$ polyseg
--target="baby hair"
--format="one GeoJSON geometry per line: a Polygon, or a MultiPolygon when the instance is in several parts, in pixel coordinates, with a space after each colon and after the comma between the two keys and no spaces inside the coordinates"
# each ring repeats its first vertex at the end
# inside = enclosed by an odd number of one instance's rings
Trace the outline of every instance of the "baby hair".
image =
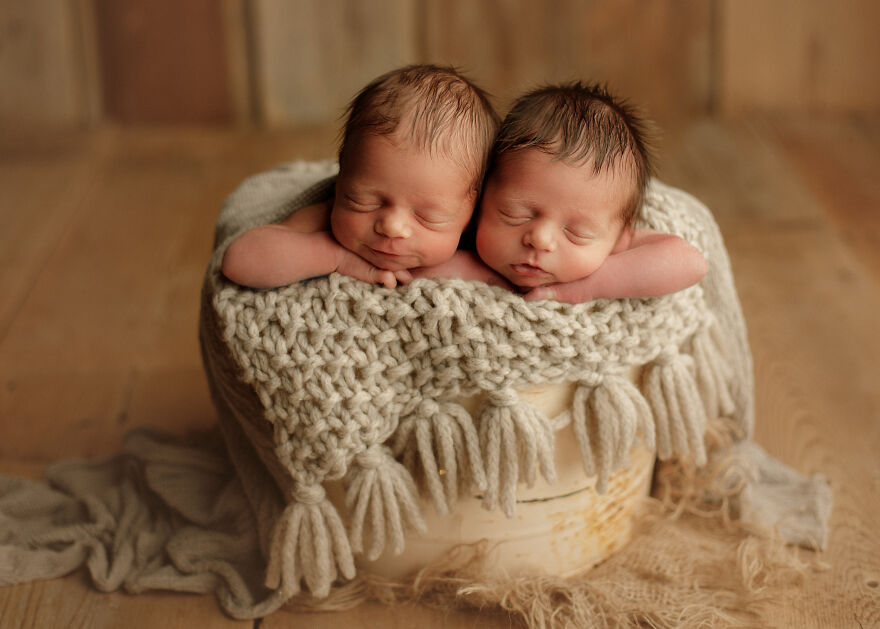
{"type": "Polygon", "coordinates": [[[614,97],[602,85],[574,82],[538,88],[518,98],[503,121],[493,148],[494,158],[506,152],[529,148],[537,148],[560,160],[576,164],[591,162],[594,172],[598,173],[606,169],[630,170],[634,179],[634,191],[629,203],[623,208],[622,217],[625,225],[629,225],[638,218],[648,181],[653,174],[652,149],[649,143],[648,122],[628,103],[614,97]]]}
{"type": "Polygon", "coordinates": [[[478,191],[486,170],[492,145],[500,120],[490,102],[488,94],[454,68],[424,64],[407,66],[389,72],[377,78],[361,90],[351,102],[346,110],[339,155],[340,164],[355,138],[364,133],[389,136],[399,130],[420,148],[431,152],[438,151],[459,161],[473,177],[474,186],[478,191]]]}

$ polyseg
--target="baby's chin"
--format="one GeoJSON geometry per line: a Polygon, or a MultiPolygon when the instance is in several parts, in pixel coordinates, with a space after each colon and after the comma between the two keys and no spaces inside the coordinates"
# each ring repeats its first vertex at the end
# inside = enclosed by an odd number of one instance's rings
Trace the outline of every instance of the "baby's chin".
{"type": "Polygon", "coordinates": [[[422,262],[417,256],[407,255],[392,256],[387,254],[380,254],[371,250],[362,253],[362,257],[377,268],[393,272],[409,269],[421,266],[423,266],[422,262]]]}
{"type": "Polygon", "coordinates": [[[525,282],[520,276],[515,278],[508,278],[513,285],[515,290],[520,293],[526,293],[534,289],[556,283],[555,281],[550,282],[534,280],[530,281],[526,278],[525,282]]]}

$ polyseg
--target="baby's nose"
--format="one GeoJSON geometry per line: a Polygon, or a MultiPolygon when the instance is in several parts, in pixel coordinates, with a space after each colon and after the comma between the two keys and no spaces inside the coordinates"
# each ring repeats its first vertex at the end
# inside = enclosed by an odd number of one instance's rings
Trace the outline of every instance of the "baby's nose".
{"type": "Polygon", "coordinates": [[[411,226],[405,211],[397,208],[392,208],[379,217],[375,224],[375,229],[377,233],[389,238],[407,238],[411,236],[412,232],[411,226]]]}
{"type": "Polygon", "coordinates": [[[523,243],[527,246],[543,251],[551,252],[556,249],[556,242],[549,227],[544,225],[537,225],[526,232],[523,239],[523,243]]]}

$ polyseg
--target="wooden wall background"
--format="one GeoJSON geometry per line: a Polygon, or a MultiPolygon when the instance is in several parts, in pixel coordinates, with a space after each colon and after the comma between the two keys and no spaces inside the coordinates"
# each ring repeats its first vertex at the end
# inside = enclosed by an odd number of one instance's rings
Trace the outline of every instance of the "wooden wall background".
{"type": "Polygon", "coordinates": [[[50,124],[84,126],[102,123],[231,123],[271,127],[334,122],[353,93],[371,78],[397,65],[423,61],[456,64],[493,93],[501,109],[520,91],[541,82],[580,78],[600,80],[642,105],[658,120],[705,114],[737,115],[755,111],[849,114],[880,111],[880,39],[874,35],[880,23],[880,3],[872,0],[635,0],[179,0],[0,0],[0,125],[50,124]]]}

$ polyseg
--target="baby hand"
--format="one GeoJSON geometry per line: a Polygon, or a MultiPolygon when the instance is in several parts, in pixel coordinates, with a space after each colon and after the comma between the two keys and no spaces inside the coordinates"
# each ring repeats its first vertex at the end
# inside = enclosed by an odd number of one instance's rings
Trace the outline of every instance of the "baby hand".
{"type": "Polygon", "coordinates": [[[398,284],[401,285],[405,285],[412,281],[413,277],[412,273],[407,269],[402,269],[393,272],[398,284]]]}
{"type": "Polygon", "coordinates": [[[337,272],[372,284],[380,284],[386,288],[394,288],[397,284],[398,280],[394,272],[387,270],[377,268],[359,256],[347,250],[343,250],[339,263],[336,269],[337,272]]]}

